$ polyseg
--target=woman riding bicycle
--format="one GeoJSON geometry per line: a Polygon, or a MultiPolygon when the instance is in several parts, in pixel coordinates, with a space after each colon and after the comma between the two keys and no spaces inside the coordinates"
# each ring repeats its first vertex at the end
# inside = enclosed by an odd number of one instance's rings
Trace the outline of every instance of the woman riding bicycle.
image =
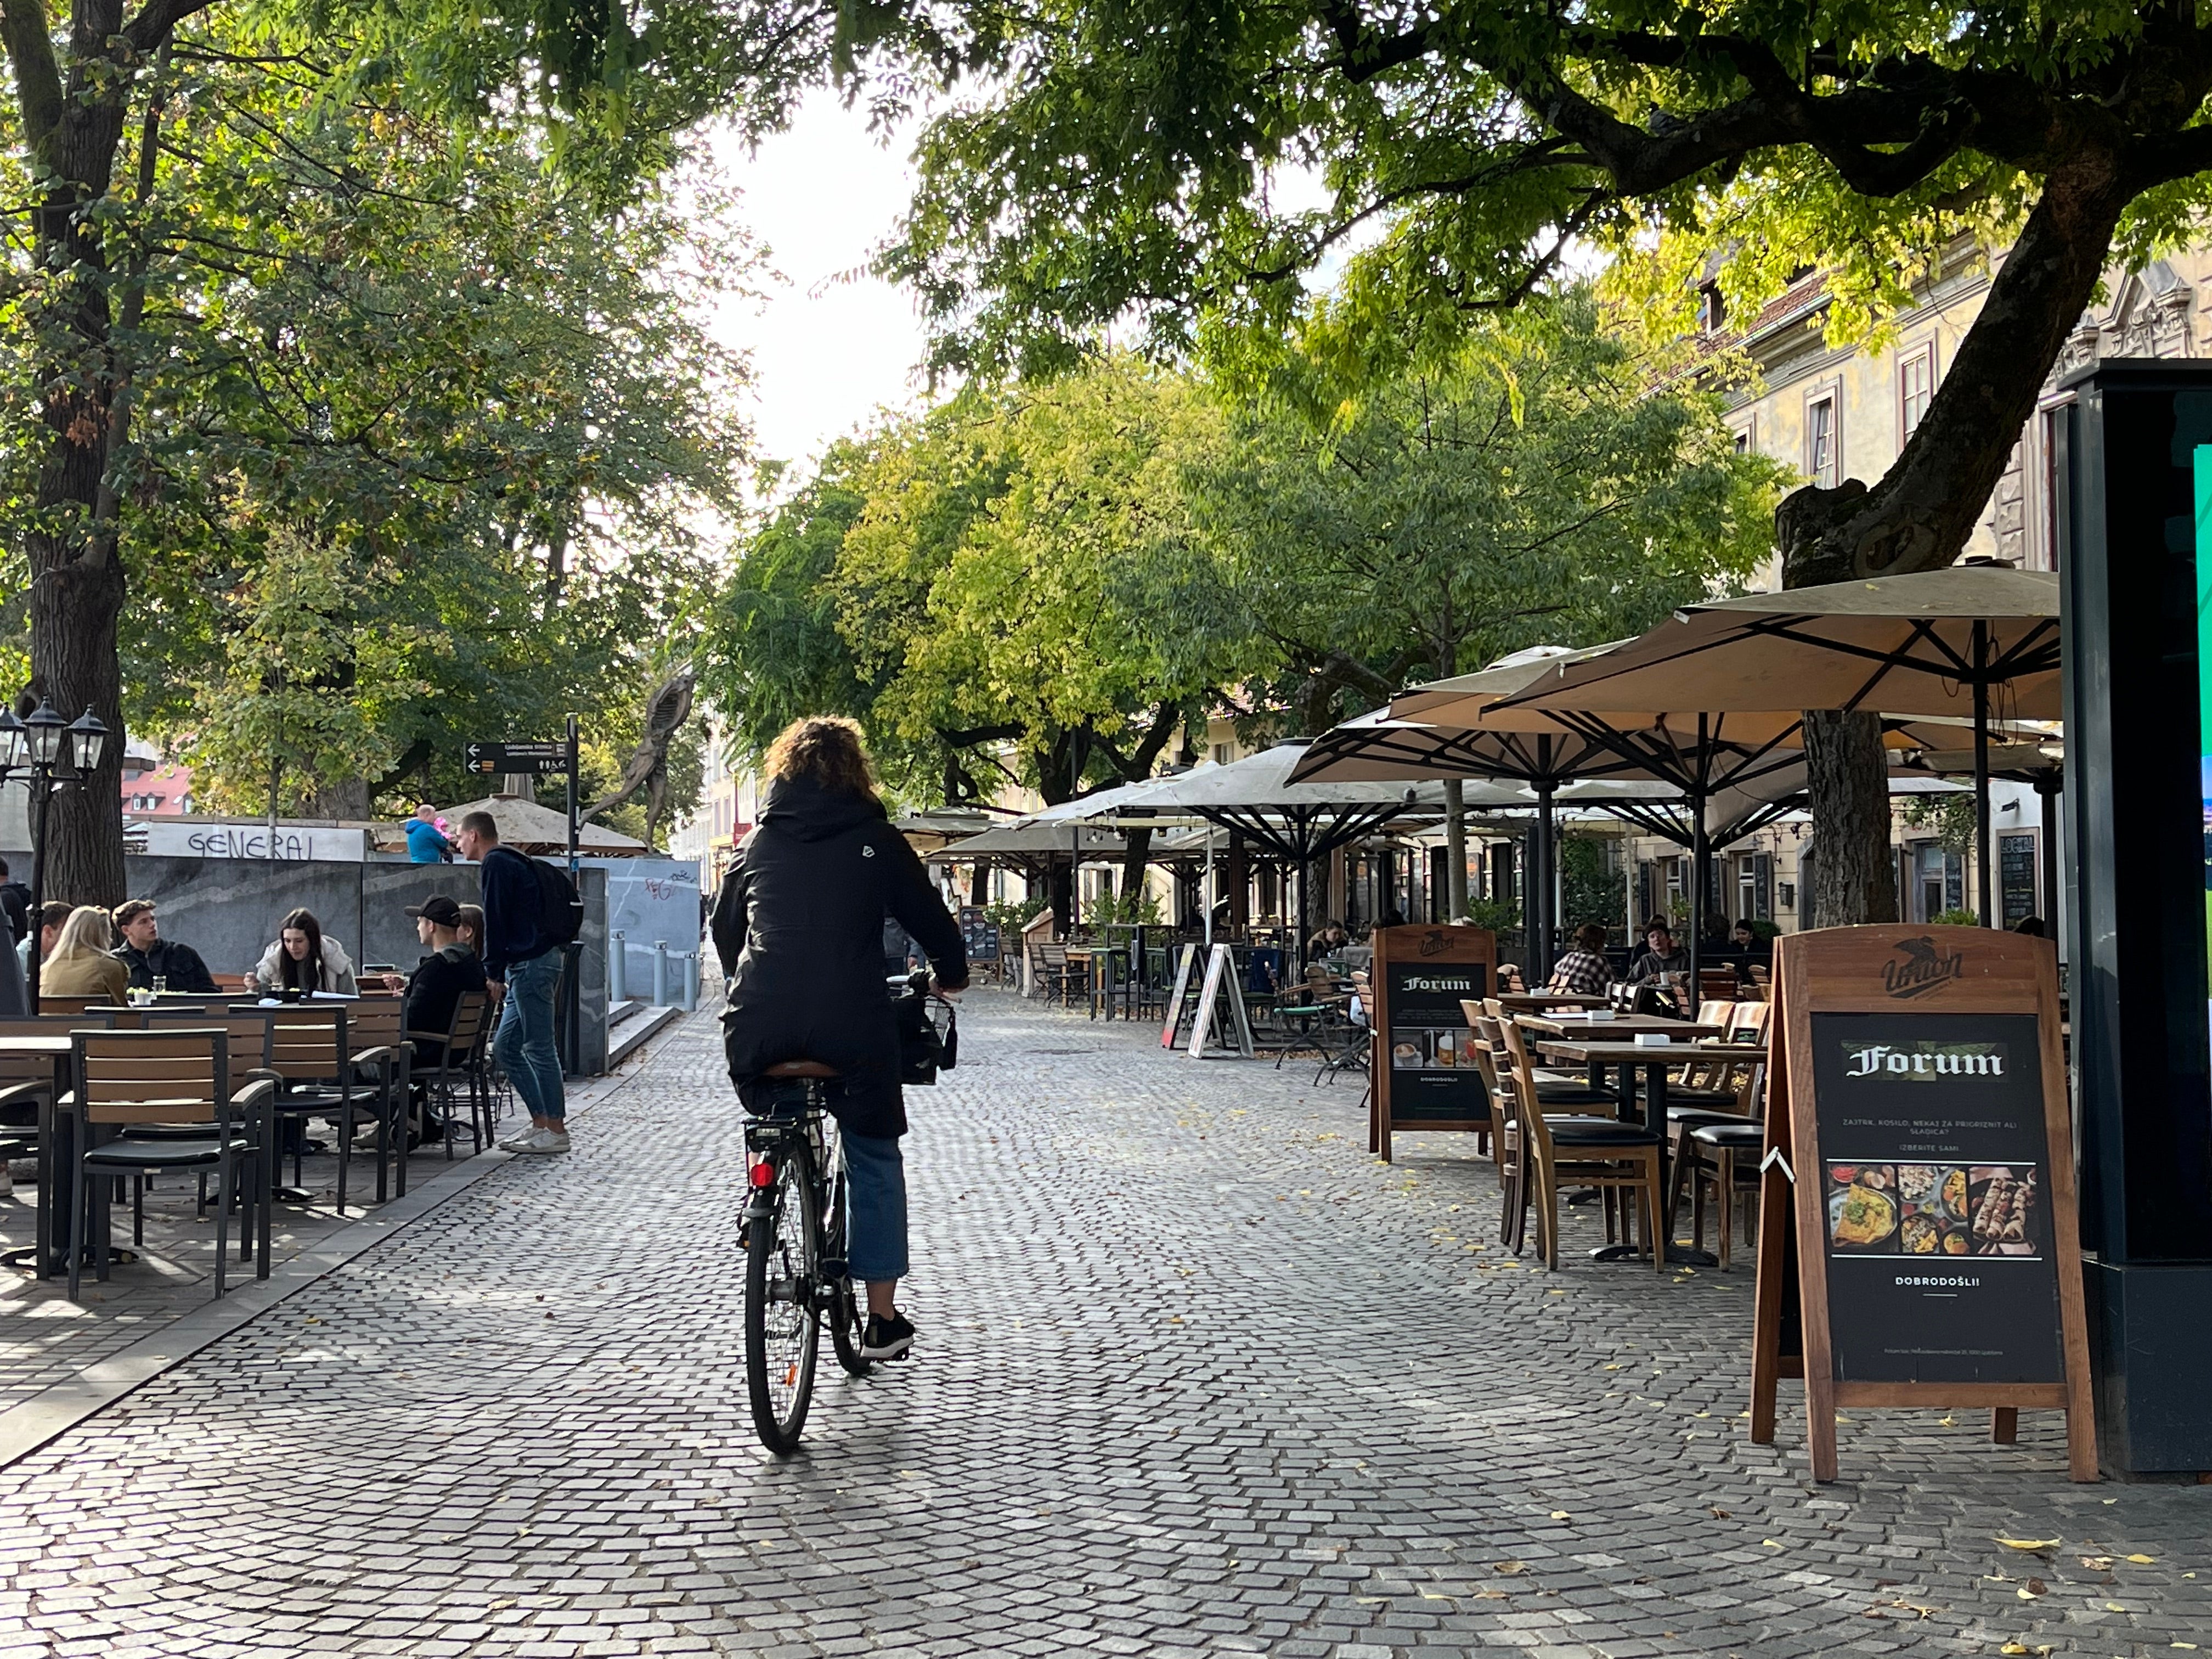
{"type": "Polygon", "coordinates": [[[898,1139],[907,1128],[900,1078],[900,1042],[884,966],[884,916],[894,917],[927,955],[939,994],[956,995],[969,981],[962,934],[908,844],[890,823],[875,791],[858,725],[848,720],[814,716],[793,722],[766,754],[767,803],[721,884],[710,928],[730,988],[725,1042],[732,1081],[748,1108],[765,1109],[775,1089],[763,1074],[780,1063],[811,1060],[836,1069],[827,1103],[842,1137],[849,1200],[848,1273],[866,1285],[868,1316],[860,1352],[868,1359],[898,1358],[911,1346],[915,1330],[895,1306],[896,1282],[908,1273],[906,1193],[898,1139]]]}

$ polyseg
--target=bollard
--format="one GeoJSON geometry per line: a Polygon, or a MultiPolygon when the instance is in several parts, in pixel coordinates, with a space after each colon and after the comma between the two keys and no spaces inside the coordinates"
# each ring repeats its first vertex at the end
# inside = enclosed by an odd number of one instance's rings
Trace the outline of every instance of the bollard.
{"type": "Polygon", "coordinates": [[[655,939],[653,945],[652,1004],[656,1007],[670,1006],[669,957],[665,939],[655,939]]]}
{"type": "Polygon", "coordinates": [[[626,975],[626,942],[623,931],[610,931],[608,938],[605,975],[607,996],[610,1005],[618,1004],[627,1000],[626,975]]]}
{"type": "Polygon", "coordinates": [[[696,1012],[698,1006],[701,966],[700,953],[694,951],[684,953],[681,958],[680,996],[682,1008],[686,1013],[696,1012]]]}

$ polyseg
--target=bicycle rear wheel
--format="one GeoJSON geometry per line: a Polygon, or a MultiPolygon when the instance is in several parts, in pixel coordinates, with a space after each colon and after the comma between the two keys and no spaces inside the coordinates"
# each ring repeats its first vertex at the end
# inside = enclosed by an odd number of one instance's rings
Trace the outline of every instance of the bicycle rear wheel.
{"type": "Polygon", "coordinates": [[[745,1316],[745,1353],[751,1411],[759,1437],[769,1450],[781,1456],[795,1450],[811,1403],[820,1317],[816,1304],[816,1249],[820,1224],[805,1156],[783,1158],[778,1164],[774,1203],[748,1223],[745,1316]]]}

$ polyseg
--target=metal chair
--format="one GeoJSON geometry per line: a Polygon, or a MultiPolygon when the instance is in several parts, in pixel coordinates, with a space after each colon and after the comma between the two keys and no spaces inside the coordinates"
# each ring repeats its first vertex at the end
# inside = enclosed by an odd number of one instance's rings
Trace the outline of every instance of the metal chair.
{"type": "Polygon", "coordinates": [[[404,1030],[398,1036],[411,1045],[416,1079],[422,1084],[426,1108],[434,1101],[444,1127],[443,1140],[447,1160],[453,1157],[453,1103],[457,1091],[468,1103],[473,1151],[480,1152],[495,1135],[496,1120],[489,1069],[490,999],[485,992],[466,992],[458,998],[446,1033],[404,1030]]]}
{"type": "MultiPolygon", "coordinates": [[[[349,1010],[349,1042],[356,1046],[350,1058],[355,1080],[365,1083],[376,1129],[377,1170],[376,1202],[386,1202],[388,1188],[388,1163],[396,1148],[398,1165],[398,1192],[404,1196],[407,1169],[406,1125],[412,1055],[412,1047],[404,1040],[400,1000],[387,996],[362,999],[349,1010]]],[[[337,1207],[341,1215],[345,1212],[353,1138],[349,1134],[340,1146],[337,1207]]]]}
{"type": "MultiPolygon", "coordinates": [[[[275,1084],[264,1078],[233,1093],[227,1031],[218,1028],[146,1032],[78,1030],[71,1034],[77,1087],[69,1103],[75,1146],[68,1226],[69,1297],[78,1299],[92,1182],[110,1178],[144,1178],[157,1172],[213,1170],[217,1177],[216,1296],[225,1293],[229,1207],[234,1188],[240,1193],[242,1258],[253,1237],[253,1215],[267,1216],[268,1198],[262,1174],[275,1084]],[[94,1146],[93,1131],[103,1127],[198,1127],[199,1135],[143,1138],[124,1133],[94,1146]]],[[[106,1229],[100,1230],[95,1273],[100,1282],[111,1277],[106,1229]]],[[[264,1225],[257,1276],[268,1275],[268,1252],[264,1225]]]]}
{"type": "MultiPolygon", "coordinates": [[[[299,1121],[301,1131],[293,1149],[295,1188],[302,1185],[306,1119],[319,1116],[337,1121],[342,1147],[351,1139],[357,1097],[349,1041],[349,1004],[343,1002],[305,1002],[266,1010],[269,1039],[264,1074],[279,1085],[270,1111],[276,1121],[299,1121]]],[[[281,1159],[281,1151],[272,1149],[272,1164],[281,1159]]]]}

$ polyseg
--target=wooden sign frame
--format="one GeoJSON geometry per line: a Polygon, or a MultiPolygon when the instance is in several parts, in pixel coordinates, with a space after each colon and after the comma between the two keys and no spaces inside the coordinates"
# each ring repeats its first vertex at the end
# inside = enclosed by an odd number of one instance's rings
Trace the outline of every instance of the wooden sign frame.
{"type": "Polygon", "coordinates": [[[1229,1006],[1233,1011],[1232,1034],[1238,1053],[1244,1058],[1255,1058],[1256,1049],[1242,987],[1236,982],[1237,970],[1231,945],[1217,942],[1210,954],[1194,1020],[1188,1054],[1192,1059],[1204,1059],[1223,994],[1225,990],[1229,1006]]]}
{"type": "MultiPolygon", "coordinates": [[[[1816,1480],[1838,1477],[1835,1413],[1850,1406],[1990,1407],[1993,1439],[2009,1444],[2021,1407],[2065,1410],[2070,1479],[2099,1480],[2080,1256],[2070,1117],[2063,1048],[2055,945],[2051,941],[1972,927],[1882,925],[1824,929],[1782,937],[1776,951],[1754,1327],[1751,1440],[1772,1443],[1779,1379],[1801,1376],[1806,1384],[1808,1449],[1816,1480]],[[2056,1274],[2057,1379],[2033,1382],[1888,1381],[1839,1377],[1830,1292],[1830,1199],[1820,1130],[1814,1019],[1825,1014],[2022,1016],[2033,1018],[2042,1103],[2040,1161],[2030,1173],[2047,1175],[2051,1268],[2056,1274]]],[[[1929,1166],[1961,1168],[1971,1153],[1928,1152],[1929,1166]]],[[[1927,1261],[1990,1262],[1989,1255],[1929,1255],[1927,1261]]],[[[1917,1071],[1930,1057],[1882,1048],[1917,1071]]],[[[1893,1207],[1904,1224],[1902,1192],[1893,1207]]]]}
{"type": "Polygon", "coordinates": [[[1171,992],[1168,999],[1160,1036],[1160,1047],[1170,1051],[1175,1048],[1187,1010],[1186,1004],[1193,988],[1193,969],[1202,948],[1196,941],[1182,945],[1178,952],[1178,964],[1171,992]]]}
{"type": "MultiPolygon", "coordinates": [[[[1471,926],[1439,924],[1374,930],[1369,1014],[1373,1045],[1370,1066],[1370,1149],[1386,1163],[1392,1161],[1394,1133],[1414,1132],[1474,1133],[1493,1127],[1487,1108],[1480,1116],[1450,1118],[1399,1116],[1394,1097],[1392,969],[1414,963],[1444,969],[1481,968],[1483,974],[1466,988],[1440,988],[1437,998],[1449,1006],[1449,1026],[1464,1028],[1465,1016],[1457,1012],[1461,1000],[1489,998],[1498,994],[1498,966],[1495,935],[1489,930],[1471,926]]],[[[1480,1074],[1470,1058],[1467,1067],[1480,1088],[1480,1074]]]]}

